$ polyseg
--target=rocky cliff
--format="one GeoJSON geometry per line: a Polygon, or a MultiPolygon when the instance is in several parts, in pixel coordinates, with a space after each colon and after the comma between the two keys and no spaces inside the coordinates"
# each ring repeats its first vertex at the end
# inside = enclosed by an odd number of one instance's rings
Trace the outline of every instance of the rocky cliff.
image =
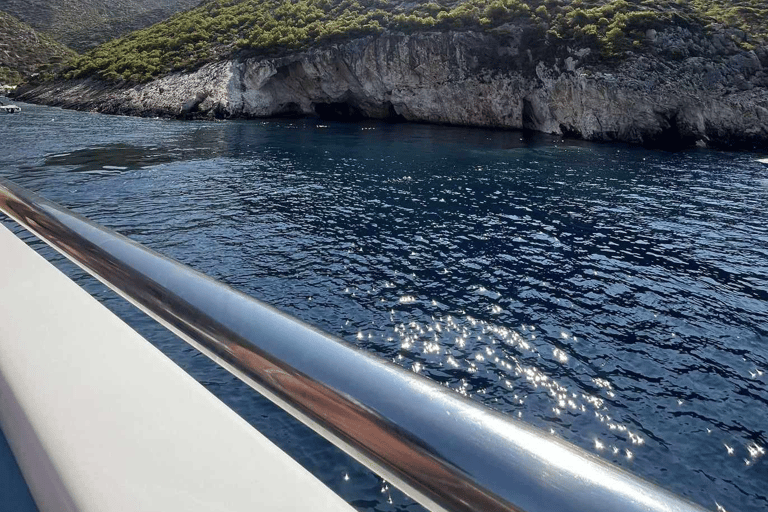
{"type": "Polygon", "coordinates": [[[533,130],[601,141],[619,141],[672,148],[702,143],[714,147],[768,148],[768,50],[739,50],[730,34],[705,40],[679,29],[645,34],[652,49],[609,64],[589,49],[549,47],[536,40],[537,34],[520,26],[506,25],[492,31],[447,31],[410,34],[386,33],[277,57],[244,57],[206,65],[193,73],[169,75],[143,85],[111,85],[91,79],[23,87],[18,99],[115,114],[185,117],[257,117],[308,115],[345,119],[378,118],[461,125],[533,130]]]}

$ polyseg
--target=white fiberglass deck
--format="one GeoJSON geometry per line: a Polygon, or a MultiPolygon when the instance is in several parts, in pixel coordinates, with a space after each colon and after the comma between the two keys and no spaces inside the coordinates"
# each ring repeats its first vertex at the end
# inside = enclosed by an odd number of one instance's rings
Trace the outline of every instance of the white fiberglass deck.
{"type": "Polygon", "coordinates": [[[288,510],[336,511],[351,508],[98,302],[0,225],[0,423],[40,511],[124,511],[175,510],[191,511],[288,510]]]}

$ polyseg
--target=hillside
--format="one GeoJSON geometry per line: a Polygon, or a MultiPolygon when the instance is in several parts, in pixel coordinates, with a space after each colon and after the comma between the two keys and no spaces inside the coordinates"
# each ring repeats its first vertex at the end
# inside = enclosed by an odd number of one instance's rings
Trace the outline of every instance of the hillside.
{"type": "Polygon", "coordinates": [[[635,0],[470,0],[455,2],[391,2],[387,0],[370,0],[363,6],[356,0],[244,0],[238,1],[214,0],[159,24],[105,44],[78,60],[70,76],[79,77],[95,75],[108,80],[146,81],[173,71],[194,69],[205,63],[240,54],[276,54],[388,31],[471,30],[492,31],[510,22],[526,22],[538,31],[539,42],[555,46],[575,45],[596,49],[603,58],[618,58],[629,52],[648,51],[648,31],[660,32],[669,27],[686,29],[698,42],[690,48],[668,48],[670,59],[719,53],[733,42],[738,49],[749,50],[766,44],[768,37],[768,4],[761,0],[694,0],[690,2],[635,0]],[[717,35],[725,35],[725,42],[718,42],[717,35]]]}
{"type": "Polygon", "coordinates": [[[9,13],[39,31],[44,32],[71,48],[82,51],[114,38],[161,21],[180,11],[196,6],[201,0],[0,0],[0,10],[9,13]]]}
{"type": "Polygon", "coordinates": [[[382,0],[306,0],[214,0],[158,24],[104,44],[77,59],[51,82],[31,84],[19,91],[21,99],[109,113],[180,117],[255,117],[311,115],[340,119],[380,118],[433,123],[532,130],[593,140],[621,141],[671,149],[696,145],[735,148],[768,148],[768,23],[768,5],[762,0],[694,0],[690,2],[638,0],[442,0],[446,3],[382,0]]]}
{"type": "Polygon", "coordinates": [[[34,73],[50,73],[56,71],[65,63],[76,56],[75,52],[55,41],[49,36],[37,33],[34,29],[8,14],[0,11],[0,84],[14,85],[27,78],[34,73]]]}

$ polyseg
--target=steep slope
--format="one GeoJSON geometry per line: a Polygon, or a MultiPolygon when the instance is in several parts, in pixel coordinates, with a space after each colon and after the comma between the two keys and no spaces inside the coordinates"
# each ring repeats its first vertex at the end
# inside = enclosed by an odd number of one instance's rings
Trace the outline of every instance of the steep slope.
{"type": "Polygon", "coordinates": [[[239,0],[213,0],[157,25],[103,45],[79,60],[72,76],[81,77],[96,74],[104,79],[143,81],[177,70],[194,69],[205,63],[233,56],[280,54],[387,31],[408,33],[438,30],[470,30],[491,32],[510,22],[526,23],[538,31],[535,43],[552,47],[579,46],[596,50],[603,59],[615,59],[629,52],[642,53],[652,48],[648,32],[674,28],[686,29],[695,36],[700,45],[680,53],[675,47],[666,49],[668,60],[697,56],[715,55],[764,46],[768,37],[768,4],[761,0],[699,0],[684,2],[631,0],[473,0],[434,2],[394,2],[386,0],[368,0],[363,6],[356,0],[239,0]],[[724,35],[725,45],[716,42],[724,35]]]}
{"type": "Polygon", "coordinates": [[[167,18],[173,14],[196,6],[201,0],[0,0],[0,9],[11,14],[39,31],[45,32],[64,44],[79,51],[87,49],[135,30],[152,25],[167,18]]]}
{"type": "Polygon", "coordinates": [[[8,14],[0,11],[0,84],[13,86],[34,73],[52,73],[59,69],[62,65],[76,56],[75,52],[43,34],[38,34],[35,30],[8,14]]]}

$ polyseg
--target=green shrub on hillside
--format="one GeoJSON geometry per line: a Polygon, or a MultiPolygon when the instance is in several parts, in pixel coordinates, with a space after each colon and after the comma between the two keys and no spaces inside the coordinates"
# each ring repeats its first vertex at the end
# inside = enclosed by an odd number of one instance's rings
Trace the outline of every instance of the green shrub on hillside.
{"type": "Polygon", "coordinates": [[[764,0],[692,0],[691,4],[696,14],[706,21],[709,25],[720,24],[736,28],[744,32],[747,40],[735,41],[744,48],[751,49],[754,43],[764,43],[768,38],[768,3],[764,0]]]}
{"type": "Polygon", "coordinates": [[[39,33],[29,26],[7,13],[0,11],[0,84],[14,85],[37,73],[46,72],[59,68],[76,55],[74,51],[56,42],[48,36],[39,33]]]}
{"type": "Polygon", "coordinates": [[[690,4],[669,1],[626,0],[432,0],[406,4],[396,4],[383,0],[334,0],[211,0],[188,12],[176,15],[164,22],[107,43],[80,57],[68,73],[69,78],[78,78],[95,75],[103,79],[143,82],[174,71],[189,70],[243,51],[270,54],[302,49],[315,45],[380,33],[385,30],[410,32],[443,29],[491,29],[519,19],[537,25],[546,31],[548,39],[570,41],[597,48],[607,57],[619,57],[629,50],[642,51],[647,30],[683,23],[697,25],[705,29],[718,22],[741,28],[754,41],[766,39],[766,28],[760,21],[768,18],[768,10],[759,0],[694,0],[690,4]]]}
{"type": "Polygon", "coordinates": [[[5,85],[16,85],[22,82],[22,75],[18,71],[4,66],[0,66],[0,84],[5,85]]]}

